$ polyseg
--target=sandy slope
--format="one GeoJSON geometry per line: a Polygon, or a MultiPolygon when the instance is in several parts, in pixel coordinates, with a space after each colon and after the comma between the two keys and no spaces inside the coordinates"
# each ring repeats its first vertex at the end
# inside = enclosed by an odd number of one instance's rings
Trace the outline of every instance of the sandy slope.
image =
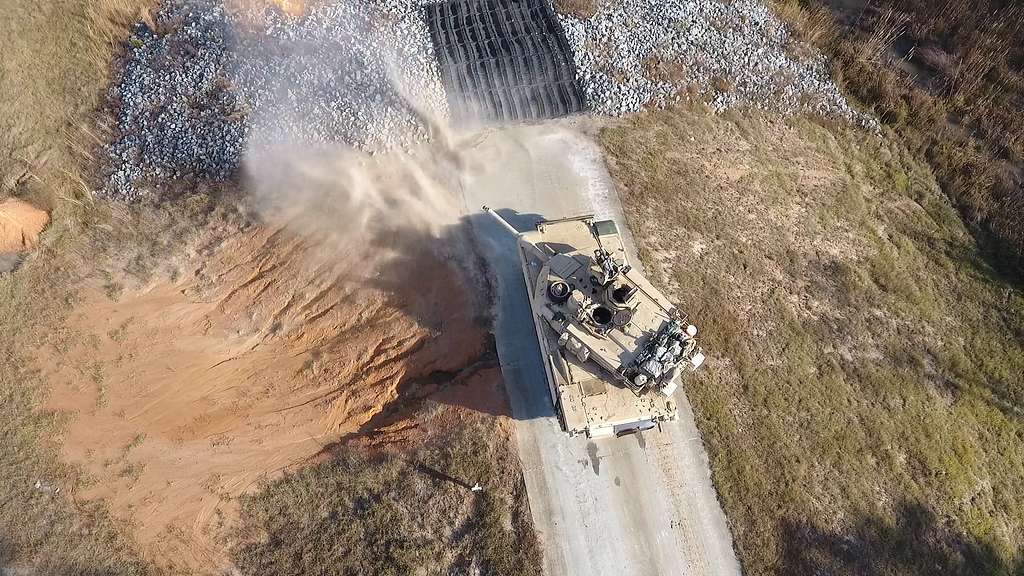
{"type": "Polygon", "coordinates": [[[241,232],[208,253],[192,256],[176,280],[163,278],[112,299],[100,289],[90,290],[76,306],[66,329],[37,354],[40,368],[53,384],[48,407],[67,413],[68,423],[63,452],[70,463],[81,465],[96,482],[75,497],[105,499],[118,516],[131,522],[136,536],[158,563],[208,569],[225,566],[223,531],[233,517],[231,498],[254,487],[259,479],[311,460],[329,443],[358,430],[398,396],[401,387],[420,377],[461,368],[483,353],[486,332],[473,318],[472,296],[456,280],[456,270],[423,248],[414,258],[379,261],[369,270],[363,268],[368,261],[360,251],[326,251],[316,237],[298,237],[284,227],[263,227],[241,232]]]}

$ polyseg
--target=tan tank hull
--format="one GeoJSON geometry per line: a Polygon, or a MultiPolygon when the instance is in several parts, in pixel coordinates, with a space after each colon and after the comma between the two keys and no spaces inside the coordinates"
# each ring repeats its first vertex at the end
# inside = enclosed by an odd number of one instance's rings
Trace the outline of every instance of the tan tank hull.
{"type": "Polygon", "coordinates": [[[677,411],[672,395],[681,368],[697,368],[704,357],[690,335],[679,336],[677,327],[685,320],[673,305],[639,273],[629,267],[624,247],[613,222],[596,222],[589,216],[539,223],[536,231],[518,234],[518,250],[553,403],[565,430],[571,434],[586,434],[591,437],[621,434],[655,427],[659,421],[675,420],[677,411]],[[647,361],[643,368],[664,368],[664,372],[641,369],[640,361],[647,361]]]}

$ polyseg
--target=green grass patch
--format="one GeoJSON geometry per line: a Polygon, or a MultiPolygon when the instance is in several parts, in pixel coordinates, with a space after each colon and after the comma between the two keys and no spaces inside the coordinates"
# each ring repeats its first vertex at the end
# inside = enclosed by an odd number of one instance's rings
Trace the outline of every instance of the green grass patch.
{"type": "Polygon", "coordinates": [[[640,252],[652,276],[698,324],[711,357],[705,369],[685,385],[712,457],[712,470],[747,574],[1009,574],[1019,569],[1024,523],[1024,335],[1024,295],[993,270],[924,163],[889,141],[849,129],[798,119],[719,117],[698,109],[646,113],[606,129],[600,135],[640,252]]]}
{"type": "Polygon", "coordinates": [[[525,491],[515,454],[507,448],[508,434],[496,428],[494,418],[485,415],[462,413],[455,424],[446,416],[451,410],[435,406],[417,417],[428,431],[425,440],[399,453],[341,447],[330,461],[305,469],[263,486],[258,492],[242,498],[242,521],[232,559],[242,574],[304,575],[308,574],[401,576],[405,575],[469,573],[520,576],[540,574],[540,549],[532,528],[525,491]],[[483,490],[475,493],[470,488],[479,483],[483,490]]]}

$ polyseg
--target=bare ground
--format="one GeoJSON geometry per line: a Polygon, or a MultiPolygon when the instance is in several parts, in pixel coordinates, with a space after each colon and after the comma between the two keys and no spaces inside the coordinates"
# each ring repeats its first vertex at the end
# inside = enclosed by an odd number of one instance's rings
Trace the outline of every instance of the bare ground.
{"type": "Polygon", "coordinates": [[[24,201],[14,198],[8,198],[0,201],[0,254],[19,252],[32,248],[38,243],[40,234],[49,222],[49,215],[45,212],[24,201]]]}
{"type": "MultiPolygon", "coordinates": [[[[327,446],[362,431],[389,406],[419,378],[440,374],[467,385],[469,403],[498,409],[493,400],[472,400],[474,386],[485,387],[484,396],[502,392],[487,383],[498,375],[475,361],[487,353],[486,329],[454,264],[439,261],[425,248],[414,260],[385,260],[366,270],[367,256],[358,250],[326,256],[315,238],[301,236],[282,226],[259,226],[232,235],[218,245],[181,259],[179,272],[127,289],[114,282],[83,289],[64,323],[35,354],[36,364],[51,390],[45,408],[59,412],[66,423],[61,452],[66,461],[83,469],[88,479],[74,494],[76,499],[102,499],[117,517],[127,521],[149,558],[161,565],[200,570],[227,566],[226,529],[236,514],[235,498],[283,472],[314,462],[327,446]],[[472,380],[483,369],[482,380],[472,380]]],[[[389,424],[378,419],[369,428],[389,424]]]]}

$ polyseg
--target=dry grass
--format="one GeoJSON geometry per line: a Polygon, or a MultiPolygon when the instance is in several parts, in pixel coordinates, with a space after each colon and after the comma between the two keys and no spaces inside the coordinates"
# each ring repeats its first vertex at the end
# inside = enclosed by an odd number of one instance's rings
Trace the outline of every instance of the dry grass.
{"type": "Polygon", "coordinates": [[[825,3],[814,0],[780,0],[774,3],[780,16],[791,25],[799,37],[834,55],[833,76],[849,93],[879,116],[911,149],[930,164],[945,192],[956,204],[993,260],[1006,275],[1019,277],[1024,263],[1024,185],[1021,180],[1024,169],[1024,85],[1024,5],[999,0],[971,1],[888,0],[861,8],[851,26],[839,27],[825,3]],[[914,46],[904,58],[910,62],[912,73],[896,56],[895,45],[914,46]],[[831,25],[804,16],[812,12],[832,21],[831,25]],[[838,32],[834,35],[819,33],[830,26],[838,32]]]}
{"type": "Polygon", "coordinates": [[[600,0],[554,0],[554,9],[559,13],[575,17],[579,19],[587,19],[592,17],[596,14],[600,7],[600,0]]]}
{"type": "Polygon", "coordinates": [[[32,567],[45,574],[143,574],[149,569],[135,554],[122,528],[99,506],[71,501],[69,492],[85,478],[59,461],[51,443],[53,432],[61,426],[52,416],[35,411],[45,392],[25,358],[46,331],[58,322],[74,298],[74,287],[82,278],[83,261],[94,271],[93,259],[119,243],[133,248],[121,256],[142,254],[161,241],[158,237],[138,233],[143,222],[126,213],[91,205],[88,199],[89,152],[95,144],[84,127],[91,125],[109,75],[110,64],[129,22],[148,1],[128,0],[22,2],[15,0],[0,0],[0,50],[4,54],[0,81],[0,197],[18,195],[52,211],[53,221],[39,248],[18,272],[0,277],[0,450],[0,566],[32,567]]]}
{"type": "Polygon", "coordinates": [[[729,93],[734,89],[734,85],[732,81],[723,77],[719,76],[715,76],[711,81],[711,85],[717,92],[722,93],[729,93]]]}
{"type": "Polygon", "coordinates": [[[152,0],[50,0],[28,3],[15,0],[0,0],[0,45],[3,51],[3,72],[0,76],[0,100],[3,104],[0,116],[0,196],[21,195],[48,209],[60,209],[62,201],[79,200],[88,195],[88,162],[96,141],[92,135],[96,109],[109,80],[112,60],[129,25],[152,0]]]}
{"type": "Polygon", "coordinates": [[[687,71],[685,66],[677,60],[667,58],[658,51],[654,51],[645,58],[642,63],[645,76],[652,81],[665,82],[678,87],[685,84],[687,76],[687,71]]]}
{"type": "Polygon", "coordinates": [[[508,450],[509,436],[493,417],[429,403],[415,418],[415,426],[426,434],[416,445],[404,445],[401,452],[342,447],[331,461],[308,468],[267,485],[242,501],[242,521],[233,560],[242,574],[303,575],[307,574],[340,575],[482,574],[500,576],[540,575],[540,551],[530,520],[525,491],[515,452],[508,450]],[[484,491],[473,494],[468,488],[478,482],[484,491]]]}
{"type": "Polygon", "coordinates": [[[877,17],[869,33],[862,42],[857,44],[857,57],[861,62],[877,64],[881,64],[884,58],[888,56],[895,43],[907,31],[907,17],[890,8],[882,11],[877,17]]]}
{"type": "Polygon", "coordinates": [[[839,31],[835,21],[828,9],[819,5],[810,5],[806,6],[797,0],[780,0],[775,3],[776,11],[782,19],[801,32],[801,40],[813,46],[831,45],[838,37],[839,31]]]}
{"type": "Polygon", "coordinates": [[[625,210],[642,256],[656,281],[700,323],[711,358],[700,378],[688,381],[686,388],[711,455],[714,480],[727,512],[746,573],[752,576],[804,574],[867,575],[1011,574],[1023,567],[1024,521],[1024,294],[995,275],[926,166],[900,146],[841,127],[828,128],[808,121],[718,117],[701,111],[675,110],[641,115],[601,133],[612,173],[620,185],[625,210]]]}

